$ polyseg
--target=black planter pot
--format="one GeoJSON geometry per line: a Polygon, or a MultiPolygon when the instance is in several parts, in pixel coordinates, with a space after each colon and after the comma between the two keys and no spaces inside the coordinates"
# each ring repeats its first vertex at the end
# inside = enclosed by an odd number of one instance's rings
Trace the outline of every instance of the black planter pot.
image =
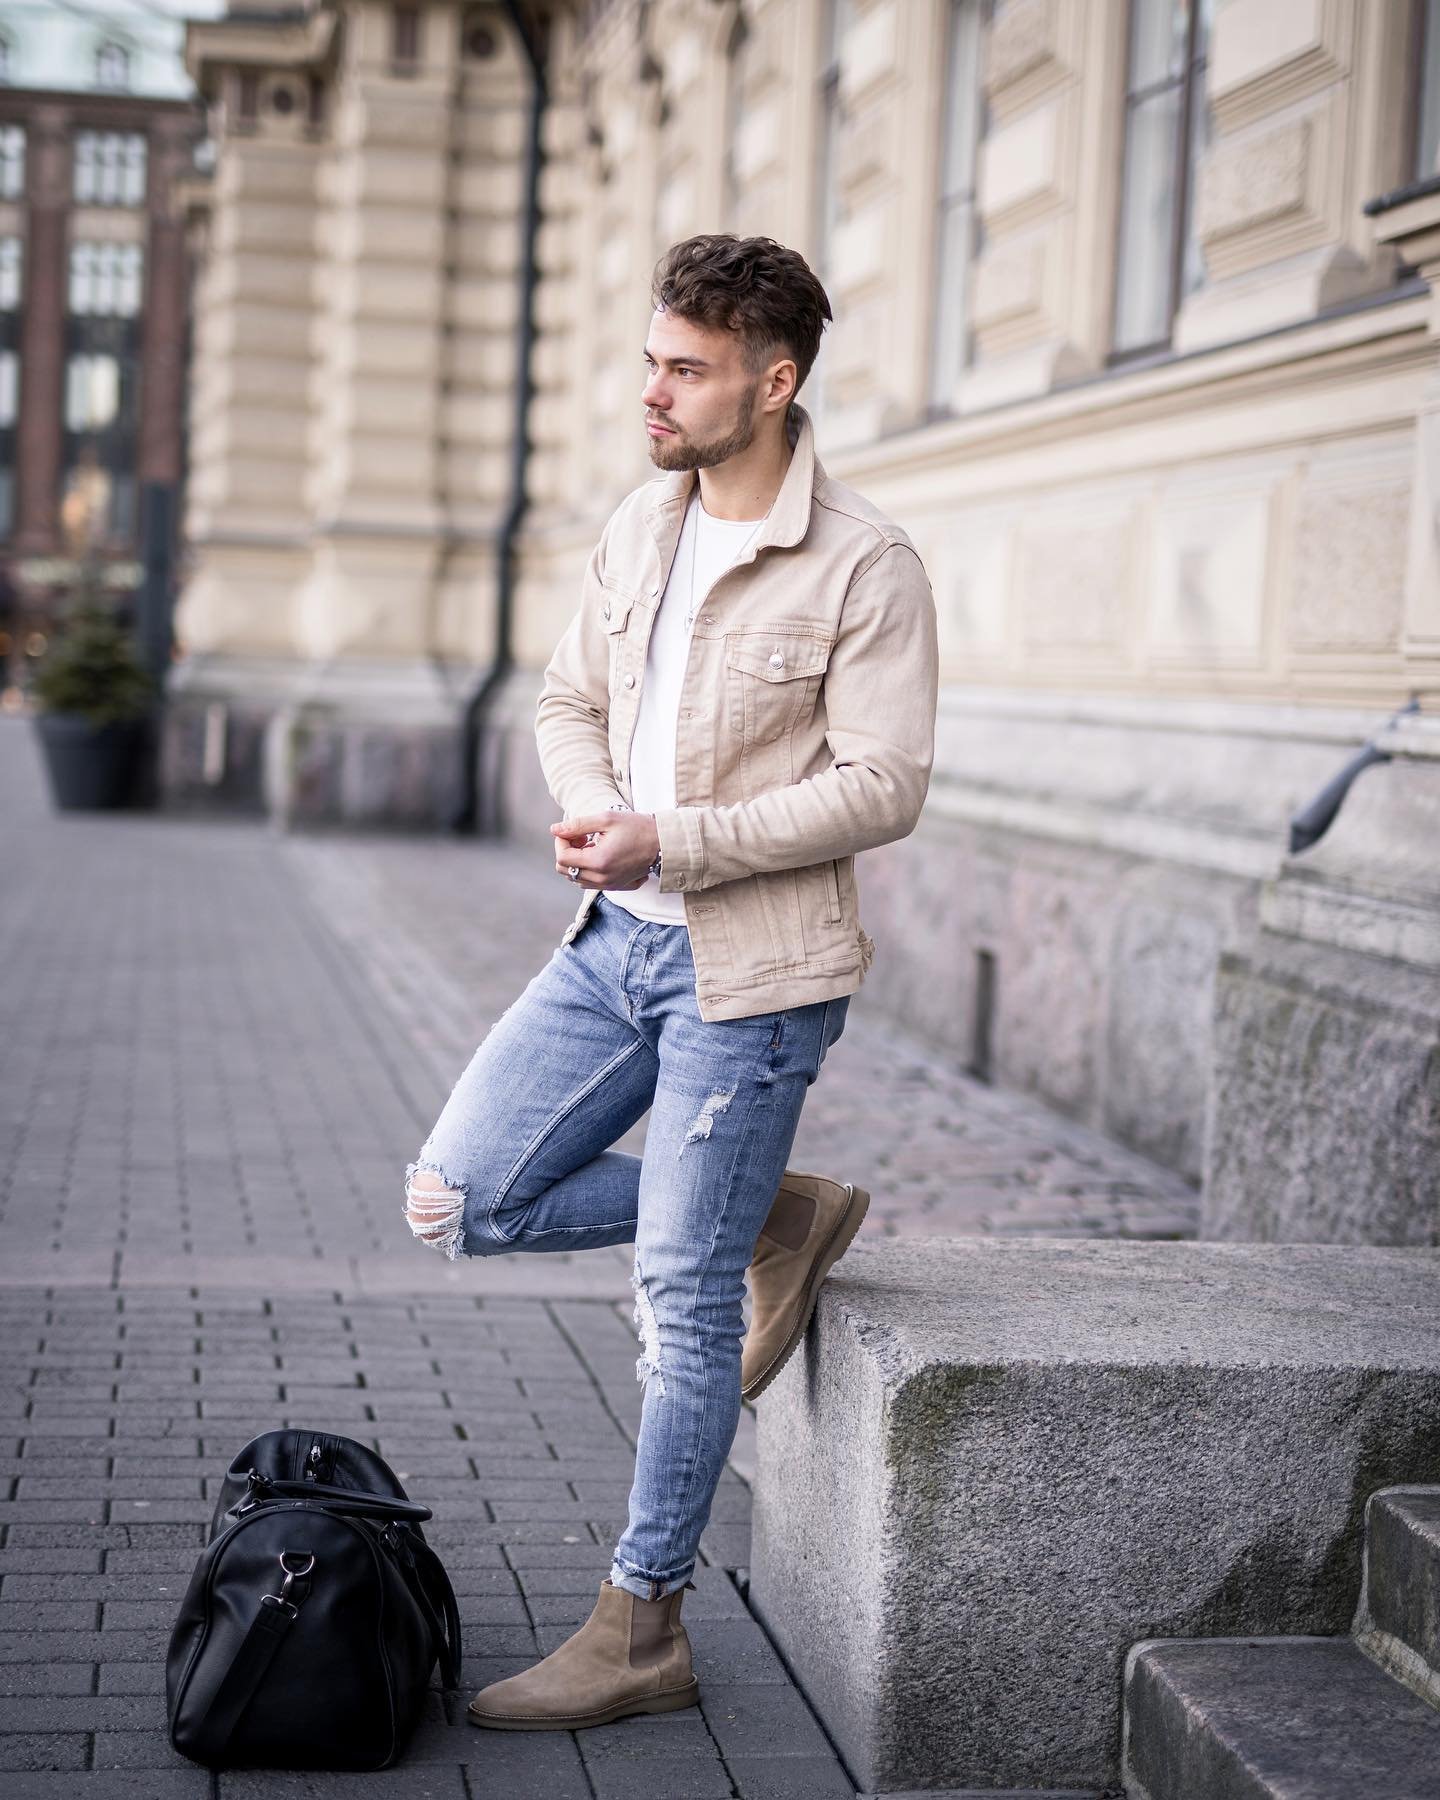
{"type": "Polygon", "coordinates": [[[80,714],[38,712],[33,718],[42,748],[54,803],[61,810],[113,809],[125,806],[134,793],[147,737],[147,721],[144,717],[97,726],[80,714]]]}

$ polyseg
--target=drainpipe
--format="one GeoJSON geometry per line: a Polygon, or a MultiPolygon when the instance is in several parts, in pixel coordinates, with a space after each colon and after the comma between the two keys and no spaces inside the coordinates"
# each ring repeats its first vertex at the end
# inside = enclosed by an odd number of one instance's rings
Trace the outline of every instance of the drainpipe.
{"type": "Polygon", "coordinates": [[[527,136],[514,415],[510,449],[510,496],[496,542],[497,620],[494,658],[466,701],[462,720],[460,801],[449,823],[453,832],[499,835],[500,819],[484,817],[476,766],[488,709],[513,668],[512,634],[516,539],[526,509],[525,480],[528,423],[533,392],[531,360],[535,336],[534,304],[537,283],[536,244],[540,219],[539,184],[542,159],[542,127],[548,96],[540,50],[521,14],[519,0],[504,0],[504,10],[524,49],[532,80],[527,136]]]}

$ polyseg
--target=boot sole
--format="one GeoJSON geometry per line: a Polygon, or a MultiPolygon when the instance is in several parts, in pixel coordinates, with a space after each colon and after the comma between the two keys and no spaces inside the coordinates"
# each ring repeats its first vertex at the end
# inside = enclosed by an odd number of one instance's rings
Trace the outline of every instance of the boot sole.
{"type": "Polygon", "coordinates": [[[817,1301],[820,1287],[829,1271],[849,1247],[868,1209],[870,1198],[869,1191],[847,1182],[848,1197],[846,1206],[816,1260],[804,1291],[798,1317],[775,1359],[750,1385],[742,1387],[742,1399],[754,1399],[777,1377],[805,1335],[817,1301]]]}
{"type": "Polygon", "coordinates": [[[468,1706],[466,1716],[471,1723],[481,1727],[517,1730],[575,1730],[604,1724],[632,1714],[653,1714],[679,1710],[697,1703],[699,1698],[698,1677],[685,1686],[617,1703],[587,1714],[565,1715],[502,1715],[478,1713],[468,1706]]]}

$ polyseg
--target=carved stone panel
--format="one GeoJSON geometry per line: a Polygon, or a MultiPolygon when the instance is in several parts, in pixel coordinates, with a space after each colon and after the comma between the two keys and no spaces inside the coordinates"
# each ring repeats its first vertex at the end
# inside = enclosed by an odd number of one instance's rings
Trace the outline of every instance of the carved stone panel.
{"type": "Polygon", "coordinates": [[[1399,479],[1360,487],[1318,484],[1306,490],[1299,507],[1290,629],[1292,647],[1306,651],[1399,649],[1404,611],[1404,588],[1410,502],[1408,482],[1399,479]]]}

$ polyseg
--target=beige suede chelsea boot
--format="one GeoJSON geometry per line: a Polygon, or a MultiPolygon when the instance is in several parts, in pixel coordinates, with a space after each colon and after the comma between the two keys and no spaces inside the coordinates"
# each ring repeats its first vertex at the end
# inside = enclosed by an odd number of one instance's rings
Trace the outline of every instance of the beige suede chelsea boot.
{"type": "Polygon", "coordinates": [[[699,1684],[692,1671],[689,1640],[679,1618],[684,1588],[650,1602],[604,1578],[592,1614],[574,1635],[529,1670],[486,1686],[470,1702],[466,1716],[477,1725],[514,1730],[577,1729],[607,1723],[630,1714],[668,1712],[698,1703],[699,1684]]]}
{"type": "Polygon", "coordinates": [[[868,1208],[870,1197],[865,1189],[820,1175],[786,1169],[769,1216],[761,1230],[747,1277],[751,1300],[751,1322],[742,1345],[741,1396],[752,1400],[773,1380],[803,1338],[826,1274],[849,1246],[868,1208]]]}

